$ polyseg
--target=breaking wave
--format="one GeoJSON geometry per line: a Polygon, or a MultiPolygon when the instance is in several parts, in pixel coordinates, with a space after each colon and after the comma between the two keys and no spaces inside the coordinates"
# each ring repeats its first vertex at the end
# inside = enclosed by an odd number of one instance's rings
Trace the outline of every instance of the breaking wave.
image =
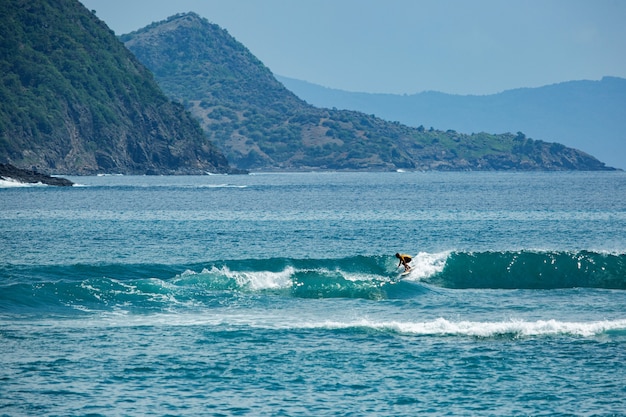
{"type": "Polygon", "coordinates": [[[626,290],[626,255],[584,251],[576,252],[466,252],[420,253],[414,257],[412,273],[401,278],[394,256],[359,256],[336,259],[297,259],[281,258],[214,262],[206,265],[177,266],[152,264],[148,265],[80,265],[34,266],[6,265],[0,267],[0,310],[11,311],[15,308],[80,307],[86,309],[107,309],[122,305],[132,308],[161,309],[179,305],[212,302],[218,295],[263,292],[282,297],[303,298],[354,298],[375,300],[394,298],[409,298],[432,291],[437,287],[453,289],[536,289],[543,290],[579,287],[626,290]]]}

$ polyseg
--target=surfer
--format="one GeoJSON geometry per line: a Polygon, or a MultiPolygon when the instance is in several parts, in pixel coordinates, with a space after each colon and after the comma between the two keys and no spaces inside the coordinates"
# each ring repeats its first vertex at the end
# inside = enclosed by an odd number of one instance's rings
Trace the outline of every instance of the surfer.
{"type": "Polygon", "coordinates": [[[399,260],[398,268],[401,265],[403,265],[405,269],[405,273],[411,270],[411,266],[409,264],[412,260],[411,256],[404,254],[396,253],[395,255],[399,260]]]}

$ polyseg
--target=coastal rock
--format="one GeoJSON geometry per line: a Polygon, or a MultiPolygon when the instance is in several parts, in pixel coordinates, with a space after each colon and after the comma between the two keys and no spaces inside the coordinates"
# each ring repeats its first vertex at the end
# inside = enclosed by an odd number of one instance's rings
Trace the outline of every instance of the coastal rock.
{"type": "Polygon", "coordinates": [[[64,178],[50,176],[31,170],[24,170],[9,164],[0,164],[0,178],[7,180],[12,180],[23,183],[34,183],[32,184],[40,183],[55,186],[71,186],[75,184],[71,181],[64,178]]]}

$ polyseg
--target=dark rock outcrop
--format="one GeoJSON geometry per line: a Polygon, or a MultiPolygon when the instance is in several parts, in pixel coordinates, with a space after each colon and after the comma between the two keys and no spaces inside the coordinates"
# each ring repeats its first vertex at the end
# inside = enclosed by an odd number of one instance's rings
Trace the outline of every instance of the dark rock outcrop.
{"type": "Polygon", "coordinates": [[[0,178],[7,180],[11,180],[23,183],[34,183],[32,184],[40,183],[55,186],[71,186],[75,184],[71,181],[64,178],[50,176],[31,170],[26,170],[18,168],[9,164],[4,164],[0,163],[0,178]]]}

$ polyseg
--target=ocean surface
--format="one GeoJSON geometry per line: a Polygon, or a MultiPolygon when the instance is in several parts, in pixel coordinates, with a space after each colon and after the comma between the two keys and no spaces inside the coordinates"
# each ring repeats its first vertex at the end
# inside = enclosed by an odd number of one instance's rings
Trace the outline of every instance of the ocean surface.
{"type": "Polygon", "coordinates": [[[75,187],[23,186],[0,180],[0,416],[177,416],[412,416],[417,415],[626,416],[626,173],[304,173],[182,177],[118,176],[72,177],[75,187]],[[412,273],[401,279],[395,252],[413,255],[412,273]]]}

